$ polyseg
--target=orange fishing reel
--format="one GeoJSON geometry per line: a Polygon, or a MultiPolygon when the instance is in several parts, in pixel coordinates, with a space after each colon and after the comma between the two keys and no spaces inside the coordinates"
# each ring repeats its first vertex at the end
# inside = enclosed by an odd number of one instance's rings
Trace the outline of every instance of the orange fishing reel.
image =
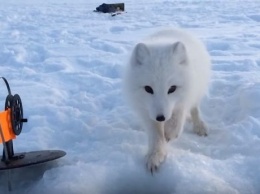
{"type": "Polygon", "coordinates": [[[23,123],[28,121],[23,116],[23,108],[21,99],[19,95],[17,94],[12,95],[10,87],[7,81],[4,77],[0,77],[0,79],[3,79],[7,88],[8,92],[5,102],[5,110],[0,113],[0,144],[3,143],[3,153],[2,160],[0,160],[0,170],[4,170],[29,166],[46,162],[57,159],[66,155],[66,152],[59,150],[47,150],[35,151],[20,153],[14,153],[13,145],[13,141],[22,131],[23,123]]]}
{"type": "Polygon", "coordinates": [[[23,118],[23,108],[21,99],[19,95],[17,94],[13,95],[12,96],[10,87],[7,81],[4,77],[1,77],[4,81],[6,85],[8,92],[8,94],[5,101],[5,111],[0,112],[0,131],[1,135],[0,139],[0,143],[4,143],[16,138],[16,136],[20,134],[22,130],[23,124],[23,122],[27,122],[27,119],[23,118]]]}

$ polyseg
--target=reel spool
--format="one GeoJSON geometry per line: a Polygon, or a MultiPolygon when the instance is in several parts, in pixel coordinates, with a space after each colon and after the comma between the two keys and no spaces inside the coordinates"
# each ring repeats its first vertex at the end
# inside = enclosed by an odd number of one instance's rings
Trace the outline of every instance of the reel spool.
{"type": "Polygon", "coordinates": [[[23,118],[23,108],[21,99],[19,95],[18,94],[12,95],[11,92],[9,85],[7,81],[3,76],[2,78],[6,85],[8,92],[5,103],[5,110],[11,109],[10,114],[12,130],[15,135],[19,135],[20,134],[22,130],[23,122],[27,122],[27,119],[23,118]]]}

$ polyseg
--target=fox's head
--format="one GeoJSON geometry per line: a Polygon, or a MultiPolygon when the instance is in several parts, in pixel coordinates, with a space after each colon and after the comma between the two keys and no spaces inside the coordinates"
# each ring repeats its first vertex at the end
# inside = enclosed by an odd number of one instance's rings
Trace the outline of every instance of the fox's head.
{"type": "Polygon", "coordinates": [[[131,89],[130,100],[136,105],[138,109],[146,113],[153,120],[159,122],[166,121],[170,119],[174,108],[183,102],[187,94],[186,90],[189,84],[186,77],[189,71],[185,71],[188,66],[188,60],[184,44],[180,42],[177,42],[173,44],[164,44],[156,45],[145,43],[140,43],[136,45],[133,51],[128,72],[128,85],[131,89]]]}

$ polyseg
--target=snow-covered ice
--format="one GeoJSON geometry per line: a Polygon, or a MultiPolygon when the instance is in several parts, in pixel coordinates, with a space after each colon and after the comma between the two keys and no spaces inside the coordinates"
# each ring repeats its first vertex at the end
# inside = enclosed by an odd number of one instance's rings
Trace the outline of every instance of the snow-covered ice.
{"type": "MultiPolygon", "coordinates": [[[[13,93],[18,93],[22,98],[25,116],[30,120],[24,125],[22,133],[15,141],[15,152],[49,149],[60,149],[68,152],[65,157],[49,164],[3,172],[0,176],[0,193],[35,194],[121,194],[152,194],[260,194],[260,26],[260,1],[215,1],[127,0],[125,2],[127,13],[113,17],[108,14],[99,14],[91,11],[104,1],[62,0],[57,1],[23,0],[0,0],[0,76],[7,77],[13,93]],[[122,98],[121,91],[121,74],[131,48],[139,40],[161,27],[178,26],[188,29],[202,39],[212,56],[213,72],[209,93],[205,97],[201,105],[202,114],[210,127],[209,136],[205,138],[199,137],[192,133],[189,124],[179,139],[172,142],[167,160],[161,167],[158,173],[153,176],[145,169],[146,134],[122,98]],[[8,191],[8,176],[12,183],[12,191],[8,191]]],[[[1,83],[0,102],[3,107],[7,92],[3,82],[1,83]]]]}

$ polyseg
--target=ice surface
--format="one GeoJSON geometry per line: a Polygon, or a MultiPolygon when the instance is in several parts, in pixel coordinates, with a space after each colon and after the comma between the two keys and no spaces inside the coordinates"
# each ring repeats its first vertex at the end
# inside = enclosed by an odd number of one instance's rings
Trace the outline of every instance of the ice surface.
{"type": "MultiPolygon", "coordinates": [[[[259,16],[260,4],[256,1],[163,1],[155,0],[125,1],[127,13],[112,17],[108,14],[99,14],[91,11],[104,1],[65,0],[55,1],[26,0],[20,1],[12,0],[6,1],[0,0],[0,75],[8,79],[13,93],[18,93],[22,98],[25,116],[30,120],[24,126],[22,134],[15,141],[15,152],[48,149],[60,149],[67,152],[66,157],[48,165],[21,169],[0,173],[0,193],[35,194],[115,194],[119,193],[152,194],[260,194],[260,102],[260,35],[259,16]],[[201,38],[206,45],[212,57],[213,67],[213,75],[209,92],[202,101],[201,107],[203,116],[210,127],[209,136],[205,138],[198,137],[191,132],[189,125],[180,138],[170,145],[168,159],[153,177],[145,168],[145,158],[147,141],[146,136],[137,120],[122,99],[121,88],[121,74],[129,52],[136,42],[160,27],[177,26],[186,28],[201,38]],[[8,175],[12,183],[12,192],[8,192],[7,181],[8,175]]],[[[0,94],[0,103],[4,106],[5,97],[7,93],[3,82],[0,94]]]]}

